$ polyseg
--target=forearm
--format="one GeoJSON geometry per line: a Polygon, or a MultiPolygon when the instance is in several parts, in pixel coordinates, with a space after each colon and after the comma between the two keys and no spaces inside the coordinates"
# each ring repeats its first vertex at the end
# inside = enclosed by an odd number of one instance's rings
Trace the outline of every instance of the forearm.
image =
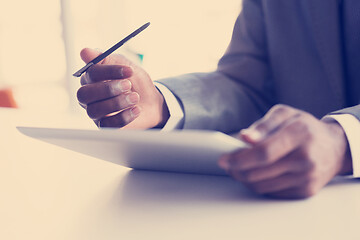
{"type": "Polygon", "coordinates": [[[249,90],[241,84],[233,80],[218,72],[200,73],[184,75],[176,78],[163,79],[158,81],[169,89],[176,97],[179,100],[184,112],[184,121],[183,128],[188,129],[207,129],[216,130],[228,133],[235,132],[248,126],[263,115],[269,107],[259,99],[249,90]]]}

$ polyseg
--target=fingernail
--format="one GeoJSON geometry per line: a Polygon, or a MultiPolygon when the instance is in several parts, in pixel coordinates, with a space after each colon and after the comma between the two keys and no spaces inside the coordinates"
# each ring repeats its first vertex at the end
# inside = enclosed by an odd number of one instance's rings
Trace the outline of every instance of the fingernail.
{"type": "Polygon", "coordinates": [[[229,165],[228,158],[227,156],[223,156],[219,159],[218,164],[221,168],[222,168],[226,170],[229,169],[229,165]]]}
{"type": "Polygon", "coordinates": [[[118,85],[120,89],[122,92],[129,91],[131,88],[131,82],[128,80],[122,80],[117,83],[120,85],[118,85]]]}
{"type": "Polygon", "coordinates": [[[138,93],[134,92],[131,93],[126,96],[126,101],[130,104],[135,104],[139,102],[140,97],[138,93]]]}
{"type": "Polygon", "coordinates": [[[255,129],[247,128],[249,129],[244,129],[240,132],[242,136],[243,137],[244,137],[248,140],[255,142],[256,142],[260,141],[263,137],[262,133],[259,131],[255,129]]]}
{"type": "Polygon", "coordinates": [[[133,72],[132,67],[128,66],[124,66],[120,68],[120,74],[122,77],[123,78],[127,78],[132,76],[133,72]]]}
{"type": "Polygon", "coordinates": [[[130,108],[130,113],[133,119],[134,118],[135,118],[139,116],[140,114],[140,108],[137,106],[133,107],[131,110],[130,108]]]}

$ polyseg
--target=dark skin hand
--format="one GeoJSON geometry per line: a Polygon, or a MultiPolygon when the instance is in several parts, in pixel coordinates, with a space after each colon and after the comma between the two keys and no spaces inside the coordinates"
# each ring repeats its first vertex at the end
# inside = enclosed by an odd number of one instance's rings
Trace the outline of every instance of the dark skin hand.
{"type": "Polygon", "coordinates": [[[277,198],[305,198],[313,196],[323,188],[334,176],[352,173],[352,163],[348,143],[343,130],[339,124],[334,121],[320,120],[305,112],[283,105],[276,105],[263,118],[256,122],[247,129],[240,132],[240,138],[249,144],[249,148],[241,150],[222,156],[218,164],[223,168],[235,179],[241,182],[256,193],[277,198]]]}
{"type": "MultiPolygon", "coordinates": [[[[148,74],[140,67],[134,64],[121,55],[113,54],[104,59],[103,61],[91,67],[81,78],[81,83],[82,87],[78,90],[77,96],[80,104],[86,110],[89,117],[94,120],[95,124],[99,127],[128,128],[135,129],[147,129],[164,125],[169,117],[169,113],[163,97],[159,91],[157,90],[148,74]]],[[[87,63],[102,53],[95,50],[86,48],[81,51],[81,56],[84,62],[87,63]]]]}

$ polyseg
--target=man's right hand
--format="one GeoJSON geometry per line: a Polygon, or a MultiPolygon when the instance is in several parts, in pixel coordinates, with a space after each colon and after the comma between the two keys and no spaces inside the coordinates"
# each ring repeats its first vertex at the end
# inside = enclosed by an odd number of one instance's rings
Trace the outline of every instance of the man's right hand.
{"type": "MultiPolygon", "coordinates": [[[[164,125],[169,117],[169,113],[162,94],[157,90],[148,74],[140,67],[136,65],[121,55],[114,54],[109,56],[99,63],[91,67],[81,78],[81,87],[78,91],[77,95],[80,105],[87,110],[87,114],[95,122],[98,127],[108,127],[134,129],[146,129],[164,125]]],[[[85,63],[87,63],[102,53],[92,49],[85,48],[81,52],[81,57],[85,63]]]]}

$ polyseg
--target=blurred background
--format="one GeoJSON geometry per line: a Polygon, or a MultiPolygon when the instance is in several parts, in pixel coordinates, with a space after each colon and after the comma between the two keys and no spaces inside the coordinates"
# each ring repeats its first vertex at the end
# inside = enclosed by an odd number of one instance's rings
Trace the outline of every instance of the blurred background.
{"type": "Polygon", "coordinates": [[[230,39],[234,22],[241,9],[241,0],[212,1],[204,0],[185,0],[179,1],[157,0],[74,0],[29,0],[8,1],[0,0],[0,89],[13,96],[15,101],[7,104],[35,112],[50,113],[65,113],[83,114],[83,110],[78,105],[76,98],[76,92],[79,86],[79,79],[72,77],[72,73],[84,65],[80,58],[79,53],[83,47],[97,48],[105,50],[146,22],[150,21],[152,25],[148,29],[122,47],[119,52],[141,65],[148,71],[153,80],[185,73],[211,71],[215,69],[218,60],[225,51],[230,39]]]}

